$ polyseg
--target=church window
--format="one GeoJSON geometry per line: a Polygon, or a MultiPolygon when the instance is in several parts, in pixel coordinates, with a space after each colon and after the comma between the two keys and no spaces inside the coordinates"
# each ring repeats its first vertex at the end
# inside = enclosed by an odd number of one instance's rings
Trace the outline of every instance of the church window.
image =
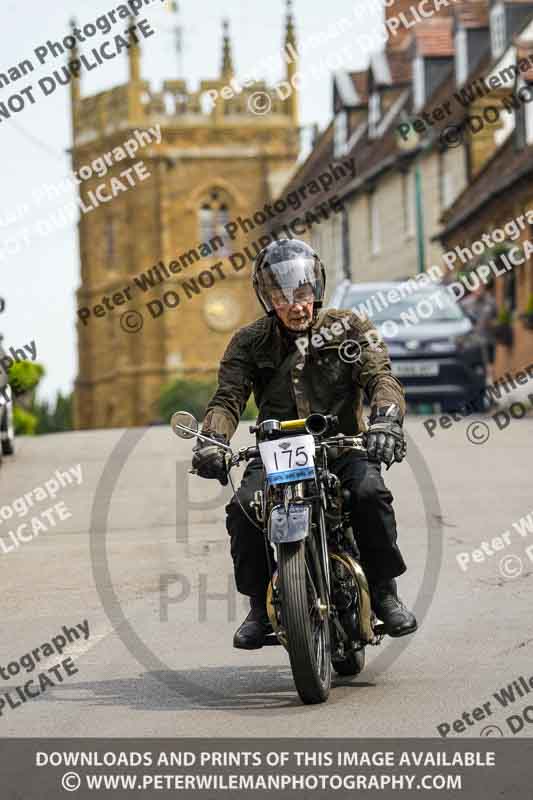
{"type": "Polygon", "coordinates": [[[232,253],[231,241],[226,228],[231,219],[230,208],[230,199],[226,192],[218,189],[212,189],[201,203],[199,213],[200,242],[207,244],[220,255],[227,256],[232,253]]]}

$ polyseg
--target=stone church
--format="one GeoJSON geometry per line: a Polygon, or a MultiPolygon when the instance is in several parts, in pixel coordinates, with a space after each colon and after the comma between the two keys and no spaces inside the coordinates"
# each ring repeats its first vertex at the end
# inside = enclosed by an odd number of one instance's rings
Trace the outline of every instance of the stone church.
{"type": "MultiPolygon", "coordinates": [[[[131,160],[114,163],[104,178],[94,175],[80,185],[80,200],[101,195],[123,171],[141,160],[149,177],[112,197],[112,201],[86,205],[79,222],[81,278],[76,300],[78,308],[91,309],[90,318],[78,318],[79,373],[75,385],[75,426],[82,429],[145,425],[157,420],[160,388],[176,377],[214,377],[221,356],[234,331],[262,313],[251,288],[251,261],[231,257],[266,232],[258,227],[251,232],[241,224],[246,217],[263,220],[257,212],[278,196],[294,170],[299,151],[298,92],[284,99],[262,81],[247,82],[244,89],[235,77],[228,23],[224,23],[220,76],[202,81],[196,90],[190,90],[183,79],[165,81],[158,93],[142,77],[140,44],[129,48],[129,83],[90,97],[82,97],[79,77],[71,82],[72,126],[73,130],[72,165],[74,173],[120,147],[129,139],[160,125],[161,141],[144,145],[131,160]],[[234,237],[227,236],[227,225],[241,218],[234,237]],[[144,289],[147,274],[152,277],[153,288],[144,289]]],[[[288,0],[283,59],[288,82],[298,70],[292,8],[288,0]]]]}

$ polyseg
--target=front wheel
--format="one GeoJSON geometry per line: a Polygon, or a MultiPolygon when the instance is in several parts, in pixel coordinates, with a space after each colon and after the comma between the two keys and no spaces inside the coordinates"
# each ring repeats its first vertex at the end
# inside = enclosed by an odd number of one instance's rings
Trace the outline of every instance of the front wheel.
{"type": "Polygon", "coordinates": [[[314,704],[324,702],[328,699],[331,683],[331,660],[329,623],[325,609],[320,610],[327,605],[323,583],[321,576],[316,576],[310,559],[306,558],[307,553],[306,540],[283,544],[278,549],[278,568],[282,623],[286,633],[287,644],[293,676],[298,694],[305,704],[314,704]]]}

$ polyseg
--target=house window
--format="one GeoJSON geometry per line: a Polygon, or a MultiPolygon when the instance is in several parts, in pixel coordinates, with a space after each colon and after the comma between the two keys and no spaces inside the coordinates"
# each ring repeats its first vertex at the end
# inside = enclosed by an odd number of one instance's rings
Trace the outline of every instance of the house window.
{"type": "Polygon", "coordinates": [[[336,114],[334,125],[334,154],[335,158],[338,158],[345,154],[348,134],[348,125],[347,112],[343,110],[336,114]]]}
{"type": "Polygon", "coordinates": [[[370,247],[371,255],[378,255],[381,248],[381,237],[379,211],[377,192],[373,191],[369,196],[369,219],[370,241],[370,247]]]}
{"type": "Polygon", "coordinates": [[[230,221],[230,213],[229,198],[226,192],[216,188],[211,190],[201,203],[199,211],[199,227],[200,243],[211,243],[215,237],[219,237],[222,242],[218,241],[211,244],[212,249],[216,249],[220,255],[230,255],[232,251],[231,248],[231,241],[225,227],[230,221]]]}
{"type": "Polygon", "coordinates": [[[378,92],[374,92],[370,95],[369,102],[369,128],[370,136],[374,136],[376,132],[381,116],[381,98],[378,92]]]}
{"type": "Polygon", "coordinates": [[[491,9],[490,16],[491,43],[492,55],[495,58],[502,54],[505,48],[506,41],[505,18],[505,8],[503,3],[499,3],[491,9]]]}
{"type": "Polygon", "coordinates": [[[455,64],[456,84],[459,86],[466,82],[468,75],[468,63],[467,40],[467,33],[465,28],[459,28],[455,37],[455,64]]]}
{"type": "Polygon", "coordinates": [[[414,236],[415,226],[415,203],[414,180],[414,176],[410,171],[402,174],[402,197],[404,228],[404,237],[407,239],[414,236]]]}
{"type": "Polygon", "coordinates": [[[424,105],[425,99],[425,75],[424,60],[420,55],[414,59],[413,65],[414,69],[414,100],[416,109],[420,108],[424,105]]]}

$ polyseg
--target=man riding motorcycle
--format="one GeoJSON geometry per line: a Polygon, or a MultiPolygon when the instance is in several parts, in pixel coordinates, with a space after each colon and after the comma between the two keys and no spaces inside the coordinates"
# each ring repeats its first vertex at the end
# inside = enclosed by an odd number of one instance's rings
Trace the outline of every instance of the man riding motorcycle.
{"type": "MultiPolygon", "coordinates": [[[[381,475],[381,461],[388,466],[404,458],[406,449],[402,426],[405,409],[403,387],[392,374],[387,349],[368,320],[361,319],[349,310],[321,309],[325,290],[325,270],[316,252],[303,241],[288,239],[273,242],[258,254],[253,271],[253,288],[267,315],[235,332],[220,363],[218,388],[207,406],[202,432],[227,444],[236,429],[252,390],[259,410],[258,422],[271,418],[285,420],[307,417],[311,412],[337,415],[341,433],[352,435],[366,431],[367,452],[355,449],[329,455],[329,468],[340,478],[343,488],[350,490],[352,523],[360,553],[360,559],[370,585],[373,609],[391,636],[402,636],[416,631],[417,625],[415,617],[398,598],[395,578],[405,572],[406,566],[398,547],[393,498],[381,475]],[[367,396],[371,409],[368,431],[362,417],[363,392],[367,396]]],[[[263,480],[261,459],[249,461],[237,494],[226,507],[227,524],[238,592],[250,596],[250,612],[235,634],[233,643],[236,648],[259,649],[271,629],[265,605],[269,577],[265,540],[250,505],[263,480]]],[[[227,485],[226,451],[200,439],[191,464],[201,477],[218,479],[227,485]]]]}

